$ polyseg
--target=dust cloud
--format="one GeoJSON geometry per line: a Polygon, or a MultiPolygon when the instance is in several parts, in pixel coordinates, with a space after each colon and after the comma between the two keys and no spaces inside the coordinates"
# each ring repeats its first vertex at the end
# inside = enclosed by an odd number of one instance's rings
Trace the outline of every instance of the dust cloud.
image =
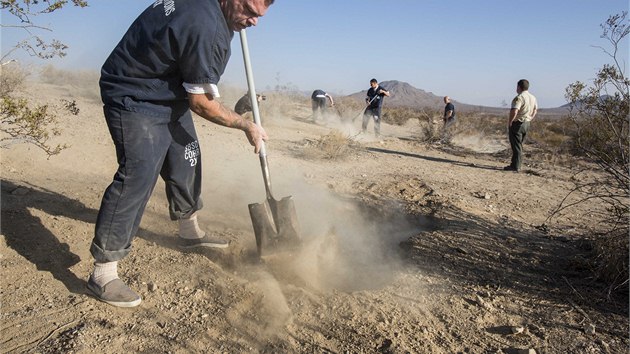
{"type": "Polygon", "coordinates": [[[451,138],[451,143],[456,146],[459,146],[473,151],[479,153],[495,153],[504,150],[509,146],[505,139],[501,139],[489,137],[485,136],[481,134],[469,135],[458,134],[451,138]]]}
{"type": "MultiPolygon", "coordinates": [[[[347,199],[331,192],[326,186],[312,183],[312,171],[303,170],[298,163],[286,163],[289,159],[274,159],[274,149],[268,149],[268,154],[274,199],[279,200],[287,196],[293,196],[304,245],[299,250],[289,254],[266,257],[259,264],[242,260],[238,273],[250,278],[251,284],[262,293],[262,306],[269,315],[268,319],[270,328],[284,325],[291,317],[283,289],[298,288],[317,293],[335,290],[349,292],[382,288],[392,283],[401,272],[402,266],[397,251],[401,241],[417,233],[419,226],[407,220],[404,211],[396,205],[387,206],[387,212],[366,206],[359,200],[347,199]]],[[[209,227],[234,229],[242,232],[245,246],[255,253],[255,241],[247,204],[265,202],[265,191],[258,157],[247,147],[234,150],[229,146],[230,153],[212,153],[208,147],[202,147],[205,155],[212,154],[212,158],[204,158],[204,207],[199,215],[210,223],[209,227]]],[[[351,122],[343,123],[334,119],[326,125],[350,135],[358,133],[351,122]]],[[[234,139],[244,139],[240,135],[234,139]]],[[[275,121],[282,120],[275,116],[275,121]]]]}
{"type": "MultiPolygon", "coordinates": [[[[306,178],[313,171],[303,171],[298,166],[275,165],[271,154],[269,160],[274,198],[278,200],[287,196],[293,197],[304,243],[301,252],[294,257],[296,261],[286,266],[308,287],[321,290],[332,289],[358,289],[377,286],[391,281],[395,275],[396,259],[395,251],[401,239],[411,236],[418,227],[405,220],[404,213],[392,206],[386,215],[380,215],[361,206],[359,202],[345,199],[332,193],[324,186],[309,184],[306,178]]],[[[265,202],[265,192],[258,158],[249,151],[240,154],[225,156],[204,168],[204,189],[204,208],[200,213],[201,217],[212,224],[208,227],[237,229],[251,239],[243,241],[254,250],[254,237],[247,204],[265,202]]]]}

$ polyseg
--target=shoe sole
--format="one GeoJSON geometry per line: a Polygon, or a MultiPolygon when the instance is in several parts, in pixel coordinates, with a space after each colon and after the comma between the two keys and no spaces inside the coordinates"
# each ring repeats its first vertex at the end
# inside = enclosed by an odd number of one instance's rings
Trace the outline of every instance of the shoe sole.
{"type": "Polygon", "coordinates": [[[130,302],[116,302],[104,300],[97,297],[100,301],[107,303],[113,306],[124,308],[129,308],[138,306],[141,303],[142,299],[138,299],[134,301],[130,302]]]}
{"type": "Polygon", "coordinates": [[[205,243],[201,243],[203,244],[189,245],[179,245],[179,248],[184,249],[204,248],[218,248],[222,249],[230,247],[229,246],[229,244],[221,244],[205,243]]]}

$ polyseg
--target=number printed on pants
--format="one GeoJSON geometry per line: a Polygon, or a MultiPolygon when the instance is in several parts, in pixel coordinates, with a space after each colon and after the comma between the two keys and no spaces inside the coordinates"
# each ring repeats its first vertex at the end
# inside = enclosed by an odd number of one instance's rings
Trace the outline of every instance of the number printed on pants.
{"type": "Polygon", "coordinates": [[[194,141],[186,145],[185,150],[185,159],[189,161],[192,168],[196,165],[198,161],[198,157],[200,156],[200,150],[199,146],[198,141],[194,141]]]}

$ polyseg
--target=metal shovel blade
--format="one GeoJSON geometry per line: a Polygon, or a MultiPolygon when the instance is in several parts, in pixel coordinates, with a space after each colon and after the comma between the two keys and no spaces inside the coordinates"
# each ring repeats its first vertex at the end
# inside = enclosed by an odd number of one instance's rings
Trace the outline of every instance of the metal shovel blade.
{"type": "MultiPolygon", "coordinates": [[[[270,175],[267,159],[265,143],[261,141],[259,156],[266,193],[266,201],[260,204],[256,203],[248,205],[253,225],[259,257],[272,252],[298,246],[301,242],[296,213],[293,200],[291,196],[283,198],[279,201],[275,200],[272,193],[270,175]]],[[[262,128],[251,66],[245,28],[240,33],[242,48],[250,100],[255,123],[262,128]]]]}
{"type": "Polygon", "coordinates": [[[253,203],[248,205],[256,239],[257,249],[259,257],[281,251],[298,248],[301,244],[301,240],[294,202],[291,196],[287,196],[278,201],[272,198],[267,198],[264,203],[253,203]]]}

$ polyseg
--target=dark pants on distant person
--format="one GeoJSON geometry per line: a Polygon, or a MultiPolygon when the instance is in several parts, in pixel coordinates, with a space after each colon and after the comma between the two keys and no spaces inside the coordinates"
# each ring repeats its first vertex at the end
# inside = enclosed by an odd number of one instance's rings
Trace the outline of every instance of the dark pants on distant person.
{"type": "Polygon", "coordinates": [[[530,122],[513,121],[513,122],[509,130],[509,139],[512,151],[511,167],[517,170],[517,171],[521,169],[522,157],[523,154],[522,149],[524,141],[530,126],[530,122]]]}
{"type": "Polygon", "coordinates": [[[130,252],[132,241],[138,229],[145,208],[160,174],[165,182],[170,218],[174,220],[188,217],[203,206],[200,198],[201,190],[201,161],[200,150],[190,110],[186,109],[165,117],[152,116],[105,106],[104,111],[107,124],[116,149],[118,168],[112,182],[106,190],[102,200],[96,223],[95,234],[90,251],[96,262],[109,262],[121,260],[130,252]]]}
{"type": "Polygon", "coordinates": [[[451,142],[449,141],[451,140],[453,135],[452,130],[450,127],[455,124],[456,120],[456,116],[451,116],[451,117],[443,119],[444,123],[443,127],[442,128],[442,139],[447,142],[451,142]]]}
{"type": "Polygon", "coordinates": [[[316,97],[312,99],[312,101],[313,121],[317,120],[320,117],[325,113],[326,109],[326,105],[327,101],[326,97],[316,97]]]}
{"type": "Polygon", "coordinates": [[[374,120],[374,130],[376,137],[380,136],[381,110],[379,106],[378,108],[367,108],[364,113],[363,117],[362,128],[362,132],[366,132],[369,121],[372,119],[374,120]]]}
{"type": "Polygon", "coordinates": [[[443,129],[447,129],[456,122],[456,118],[455,116],[451,116],[451,117],[443,119],[444,122],[443,129]]]}

